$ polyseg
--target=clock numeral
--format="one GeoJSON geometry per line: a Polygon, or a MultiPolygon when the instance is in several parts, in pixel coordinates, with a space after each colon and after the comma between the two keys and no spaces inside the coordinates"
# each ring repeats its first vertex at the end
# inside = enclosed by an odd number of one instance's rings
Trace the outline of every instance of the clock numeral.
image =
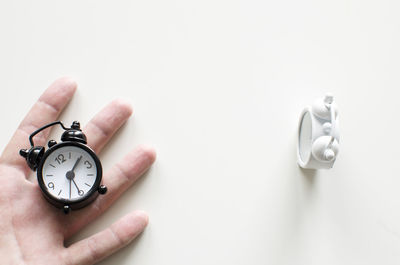
{"type": "Polygon", "coordinates": [[[71,152],[69,152],[69,159],[71,159],[71,152]]]}
{"type": "Polygon", "coordinates": [[[58,194],[58,196],[61,194],[62,190],[63,189],[61,189],[58,194]]]}
{"type": "Polygon", "coordinates": [[[58,164],[59,164],[63,163],[67,160],[65,159],[63,154],[59,154],[55,159],[56,162],[57,160],[58,164]]]}
{"type": "Polygon", "coordinates": [[[55,166],[51,164],[48,164],[52,167],[55,168],[55,166]]]}
{"type": "Polygon", "coordinates": [[[49,186],[47,187],[54,190],[54,183],[53,182],[49,182],[47,186],[49,186]]]}
{"type": "Polygon", "coordinates": [[[87,160],[83,163],[87,166],[87,170],[88,169],[92,168],[92,164],[88,161],[87,160]]]}
{"type": "Polygon", "coordinates": [[[92,186],[87,183],[84,184],[87,185],[89,187],[90,187],[92,186]]]}

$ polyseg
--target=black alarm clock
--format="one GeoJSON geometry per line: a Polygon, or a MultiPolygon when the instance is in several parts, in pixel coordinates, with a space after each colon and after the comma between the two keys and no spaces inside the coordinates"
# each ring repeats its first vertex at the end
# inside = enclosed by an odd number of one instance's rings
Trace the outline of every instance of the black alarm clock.
{"type": "Polygon", "coordinates": [[[34,171],[37,171],[37,176],[38,184],[42,191],[45,198],[52,204],[58,208],[63,209],[66,214],[73,210],[79,209],[94,201],[99,194],[106,194],[107,188],[101,184],[102,176],[102,168],[100,160],[92,149],[88,147],[86,137],[80,128],[79,122],[74,121],[70,128],[66,128],[61,121],[55,121],[44,126],[33,132],[29,137],[31,149],[20,149],[20,155],[26,158],[28,166],[34,171]],[[65,130],[62,135],[60,144],[53,140],[49,140],[47,152],[43,146],[34,146],[33,137],[41,131],[49,127],[59,124],[65,130]]]}

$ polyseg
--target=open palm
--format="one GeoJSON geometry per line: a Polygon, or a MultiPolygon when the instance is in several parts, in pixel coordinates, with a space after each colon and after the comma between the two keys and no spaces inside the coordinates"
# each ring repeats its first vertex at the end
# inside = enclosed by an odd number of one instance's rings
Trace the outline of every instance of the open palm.
{"type": "MultiPolygon", "coordinates": [[[[155,152],[150,148],[142,146],[133,150],[103,176],[103,182],[108,188],[108,193],[104,196],[99,196],[92,204],[78,211],[72,211],[69,215],[65,215],[62,210],[57,209],[45,200],[35,178],[28,178],[32,173],[25,161],[19,154],[20,149],[29,147],[28,136],[36,129],[55,120],[73,95],[77,86],[75,82],[67,78],[62,78],[53,83],[41,96],[19,126],[0,158],[0,186],[3,187],[0,193],[0,264],[92,264],[98,262],[129,243],[144,229],[148,222],[148,218],[146,214],[140,211],[132,212],[119,220],[108,228],[90,237],[66,247],[63,242],[73,235],[101,214],[138,178],[151,166],[155,159],[155,152]]],[[[88,145],[98,154],[107,142],[121,125],[128,119],[132,112],[131,106],[121,100],[115,100],[98,113],[86,126],[83,130],[87,137],[88,145]]],[[[46,130],[35,136],[35,145],[45,145],[50,130],[46,130]]]]}

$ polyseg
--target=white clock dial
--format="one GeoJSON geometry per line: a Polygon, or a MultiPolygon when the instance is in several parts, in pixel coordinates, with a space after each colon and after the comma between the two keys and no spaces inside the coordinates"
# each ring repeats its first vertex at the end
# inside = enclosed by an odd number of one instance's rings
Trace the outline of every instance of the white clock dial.
{"type": "Polygon", "coordinates": [[[92,156],[85,150],[76,146],[63,146],[53,151],[46,159],[43,165],[42,172],[42,176],[45,187],[52,196],[58,199],[73,200],[80,199],[85,196],[95,183],[97,174],[97,169],[96,164],[92,156]]]}

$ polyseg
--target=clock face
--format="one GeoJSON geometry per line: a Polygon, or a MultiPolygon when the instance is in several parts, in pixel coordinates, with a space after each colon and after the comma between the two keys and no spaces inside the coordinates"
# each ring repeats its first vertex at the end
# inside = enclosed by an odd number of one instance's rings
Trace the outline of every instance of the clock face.
{"type": "Polygon", "coordinates": [[[89,152],[84,149],[77,146],[69,145],[65,145],[55,149],[46,157],[41,171],[42,175],[43,184],[50,195],[57,199],[72,201],[84,198],[96,183],[97,173],[98,171],[95,160],[89,152]]]}

